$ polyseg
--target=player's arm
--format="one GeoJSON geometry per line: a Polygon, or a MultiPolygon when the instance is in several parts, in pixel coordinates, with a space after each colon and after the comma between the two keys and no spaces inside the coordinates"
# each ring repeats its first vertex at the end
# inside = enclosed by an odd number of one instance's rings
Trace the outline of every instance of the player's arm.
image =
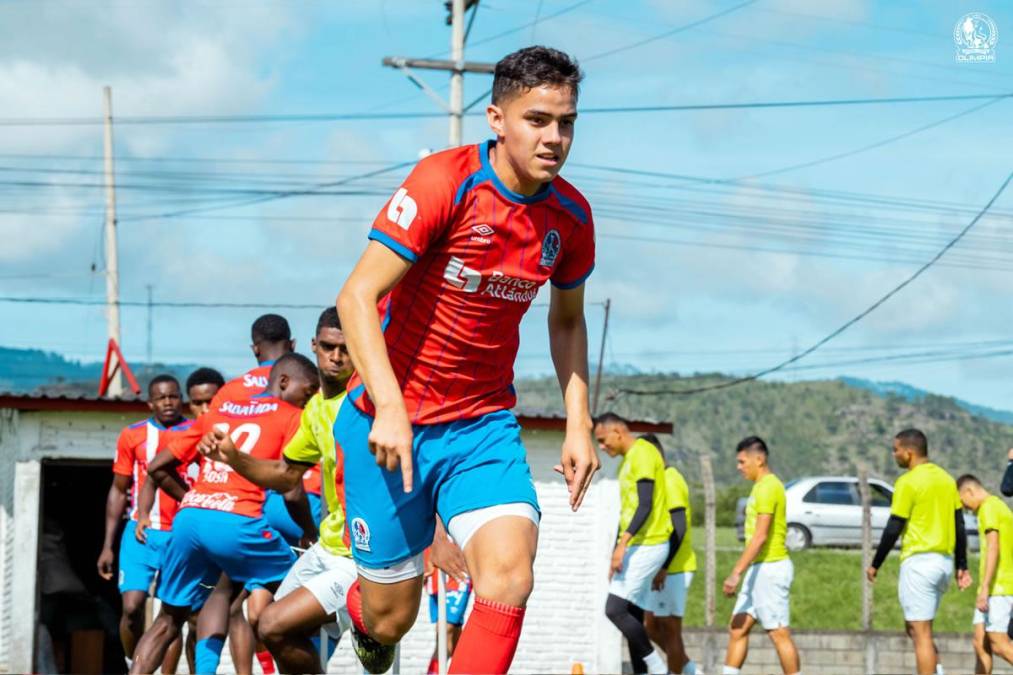
{"type": "Polygon", "coordinates": [[[302,529],[303,533],[301,544],[308,546],[317,540],[317,526],[314,522],[306,493],[301,479],[295,487],[283,493],[284,502],[287,510],[293,521],[302,529]]]}
{"type": "Polygon", "coordinates": [[[895,514],[891,514],[883,531],[880,542],[871,564],[867,571],[867,577],[870,582],[874,582],[877,572],[882,565],[900,537],[907,523],[907,519],[895,514]]]}
{"type": "Polygon", "coordinates": [[[636,483],[638,503],[630,522],[626,529],[620,535],[613,553],[611,569],[612,573],[617,573],[621,571],[623,558],[629,543],[645,524],[650,516],[653,502],[654,490],[654,481],[649,479],[639,479],[636,483]]]}
{"type": "Polygon", "coordinates": [[[989,590],[995,577],[995,574],[998,567],[1000,548],[1000,538],[998,530],[991,529],[986,532],[985,538],[987,547],[984,572],[980,581],[981,587],[976,601],[976,605],[979,610],[986,613],[988,609],[989,590]]]}
{"type": "Polygon", "coordinates": [[[150,515],[154,502],[156,494],[155,482],[151,480],[146,480],[138,496],[137,511],[137,524],[135,528],[135,536],[138,541],[142,543],[146,543],[146,530],[150,525],[150,515]]]}
{"type": "Polygon", "coordinates": [[[164,492],[177,501],[181,501],[185,494],[189,491],[189,487],[179,474],[177,469],[183,462],[172,452],[159,452],[148,466],[148,471],[151,482],[164,492]]]}
{"type": "Polygon", "coordinates": [[[561,463],[555,469],[564,476],[570,494],[570,505],[574,511],[580,506],[594,474],[600,467],[600,461],[591,439],[592,424],[589,410],[588,392],[587,330],[584,315],[584,283],[574,288],[563,289],[553,285],[551,292],[548,325],[551,356],[563,395],[566,417],[566,431],[561,454],[561,463]]]}
{"type": "Polygon", "coordinates": [[[686,507],[677,507],[669,511],[673,529],[669,541],[669,552],[662,566],[656,574],[652,584],[653,590],[661,590],[664,586],[667,575],[667,571],[671,563],[679,549],[683,540],[687,533],[689,524],[686,517],[686,507]]]}
{"type": "Polygon", "coordinates": [[[728,578],[724,581],[723,588],[726,595],[733,595],[742,575],[760,553],[767,541],[772,524],[773,518],[773,513],[757,513],[755,529],[753,535],[741,554],[728,578]]]}
{"type": "Polygon", "coordinates": [[[959,590],[963,591],[971,585],[972,581],[971,577],[968,571],[967,552],[967,540],[963,512],[963,508],[957,508],[954,512],[955,539],[954,563],[956,579],[959,590]]]}
{"type": "Polygon", "coordinates": [[[261,487],[284,493],[300,488],[303,475],[313,464],[292,461],[286,457],[275,461],[255,458],[238,450],[230,436],[224,430],[216,429],[204,435],[197,447],[198,451],[209,459],[227,464],[245,478],[261,487]]]}
{"type": "Polygon", "coordinates": [[[113,564],[115,557],[113,550],[113,543],[119,523],[127,504],[127,492],[132,484],[132,477],[115,473],[107,497],[105,516],[105,530],[102,549],[97,562],[97,568],[99,576],[107,581],[113,578],[113,564]]]}
{"type": "Polygon", "coordinates": [[[1008,452],[1008,463],[1001,482],[1000,490],[1005,497],[1013,497],[1013,447],[1008,452]]]}
{"type": "Polygon", "coordinates": [[[336,303],[352,361],[376,410],[376,415],[369,437],[369,444],[378,464],[393,472],[400,463],[405,493],[411,491],[413,471],[411,455],[412,445],[412,430],[401,391],[390,362],[382,332],[377,307],[378,302],[391,290],[410,268],[411,263],[387,247],[375,241],[371,241],[339,293],[336,303]]]}

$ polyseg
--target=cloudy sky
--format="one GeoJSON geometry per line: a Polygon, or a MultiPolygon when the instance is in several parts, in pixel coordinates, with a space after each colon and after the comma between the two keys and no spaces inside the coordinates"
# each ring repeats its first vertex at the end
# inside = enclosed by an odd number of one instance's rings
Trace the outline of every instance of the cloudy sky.
{"type": "MultiPolygon", "coordinates": [[[[604,299],[614,303],[605,363],[651,371],[748,373],[801,351],[857,314],[935,255],[990,200],[1013,166],[1013,100],[994,98],[866,105],[617,112],[602,108],[881,98],[993,95],[1013,92],[1013,41],[1001,35],[995,64],[957,64],[953,28],[968,11],[985,12],[1007,36],[1013,29],[1013,9],[999,0],[914,3],[782,0],[630,3],[617,0],[482,0],[469,39],[468,59],[490,62],[519,47],[539,42],[572,52],[586,69],[576,143],[564,174],[584,192],[595,209],[599,262],[588,288],[592,352],[597,354],[604,299]]],[[[305,347],[320,307],[330,303],[364,244],[370,220],[422,151],[446,147],[446,119],[381,115],[440,111],[401,74],[380,65],[383,55],[446,56],[450,37],[441,1],[393,0],[352,3],[271,0],[171,1],[6,0],[0,3],[0,313],[0,346],[43,348],[85,360],[101,359],[106,328],[102,306],[11,303],[9,298],[103,299],[101,127],[88,123],[102,114],[102,85],[113,89],[122,300],[144,303],[149,284],[156,302],[261,303],[283,307],[305,347]],[[208,116],[273,115],[270,121],[210,123],[208,116]],[[285,197],[279,192],[315,188],[318,194],[285,197]],[[333,119],[334,115],[360,113],[371,119],[333,119]],[[325,113],[331,120],[282,117],[325,113]]],[[[1013,187],[959,244],[935,267],[863,321],[780,377],[796,379],[847,375],[904,382],[997,407],[1013,408],[1013,342],[1008,291],[1013,275],[1013,187]]],[[[258,309],[155,306],[152,317],[154,359],[216,365],[231,374],[249,366],[248,327],[258,309]]],[[[517,371],[527,375],[549,372],[542,299],[527,317],[517,371]]],[[[147,308],[123,309],[124,344],[129,361],[145,360],[147,308]]],[[[487,75],[468,75],[464,100],[478,99],[491,83],[487,75]]],[[[484,117],[466,119],[465,142],[488,137],[484,117]]],[[[446,94],[446,75],[421,73],[439,93],[446,94]]]]}

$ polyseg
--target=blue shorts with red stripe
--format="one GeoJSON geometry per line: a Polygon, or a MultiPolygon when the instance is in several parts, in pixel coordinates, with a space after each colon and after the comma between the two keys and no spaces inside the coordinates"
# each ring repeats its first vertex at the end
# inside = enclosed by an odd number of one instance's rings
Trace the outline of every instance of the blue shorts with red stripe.
{"type": "Polygon", "coordinates": [[[464,420],[413,427],[413,491],[405,494],[400,469],[391,472],[377,465],[367,443],[374,419],[347,400],[341,407],[334,425],[335,440],[344,453],[346,513],[354,558],[361,567],[377,569],[393,566],[419,554],[432,542],[437,512],[445,525],[458,514],[502,504],[526,503],[539,510],[537,499],[520,434],[520,427],[511,411],[503,410],[464,420]]]}
{"type": "Polygon", "coordinates": [[[172,536],[166,552],[156,594],[167,605],[196,609],[202,606],[223,572],[235,583],[249,590],[271,586],[281,581],[295,561],[295,556],[282,536],[267,524],[263,517],[256,518],[233,513],[191,507],[181,509],[175,517],[172,536]]]}

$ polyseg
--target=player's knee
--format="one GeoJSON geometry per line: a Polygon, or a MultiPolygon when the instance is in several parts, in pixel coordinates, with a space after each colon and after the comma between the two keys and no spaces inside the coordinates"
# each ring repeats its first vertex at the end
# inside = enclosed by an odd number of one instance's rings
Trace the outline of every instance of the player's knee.
{"type": "Polygon", "coordinates": [[[525,605],[533,589],[533,573],[530,567],[526,566],[509,567],[500,566],[483,575],[480,595],[488,600],[518,607],[525,605]]]}
{"type": "Polygon", "coordinates": [[[143,617],[146,603],[146,597],[142,594],[129,593],[123,596],[122,613],[124,618],[131,622],[143,621],[143,617]]]}
{"type": "Polygon", "coordinates": [[[975,632],[972,637],[972,643],[975,650],[979,653],[985,651],[986,639],[987,639],[984,633],[975,632]]]}
{"type": "Polygon", "coordinates": [[[414,618],[405,614],[395,612],[381,617],[377,617],[369,623],[369,633],[374,639],[383,644],[392,645],[398,643],[412,626],[414,618]]]}
{"type": "Polygon", "coordinates": [[[256,626],[256,634],[261,641],[268,645],[277,644],[283,641],[286,637],[287,630],[282,616],[280,612],[274,610],[274,606],[270,606],[261,613],[256,626]]]}

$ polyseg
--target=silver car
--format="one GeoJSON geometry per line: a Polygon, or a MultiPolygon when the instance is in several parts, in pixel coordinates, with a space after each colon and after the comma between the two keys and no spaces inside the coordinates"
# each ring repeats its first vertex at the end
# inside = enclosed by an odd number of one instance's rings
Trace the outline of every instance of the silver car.
{"type": "MultiPolygon", "coordinates": [[[[792,551],[803,550],[811,546],[861,546],[862,512],[857,477],[843,476],[804,477],[786,483],[786,516],[787,522],[786,545],[792,551]]],[[[891,483],[870,477],[871,519],[873,546],[878,543],[889,516],[893,489],[891,483]]],[[[969,550],[978,550],[977,518],[965,512],[964,516],[969,550]]],[[[737,525],[744,522],[746,499],[740,499],[737,525]]],[[[740,540],[744,538],[744,529],[739,529],[740,540]]]]}

